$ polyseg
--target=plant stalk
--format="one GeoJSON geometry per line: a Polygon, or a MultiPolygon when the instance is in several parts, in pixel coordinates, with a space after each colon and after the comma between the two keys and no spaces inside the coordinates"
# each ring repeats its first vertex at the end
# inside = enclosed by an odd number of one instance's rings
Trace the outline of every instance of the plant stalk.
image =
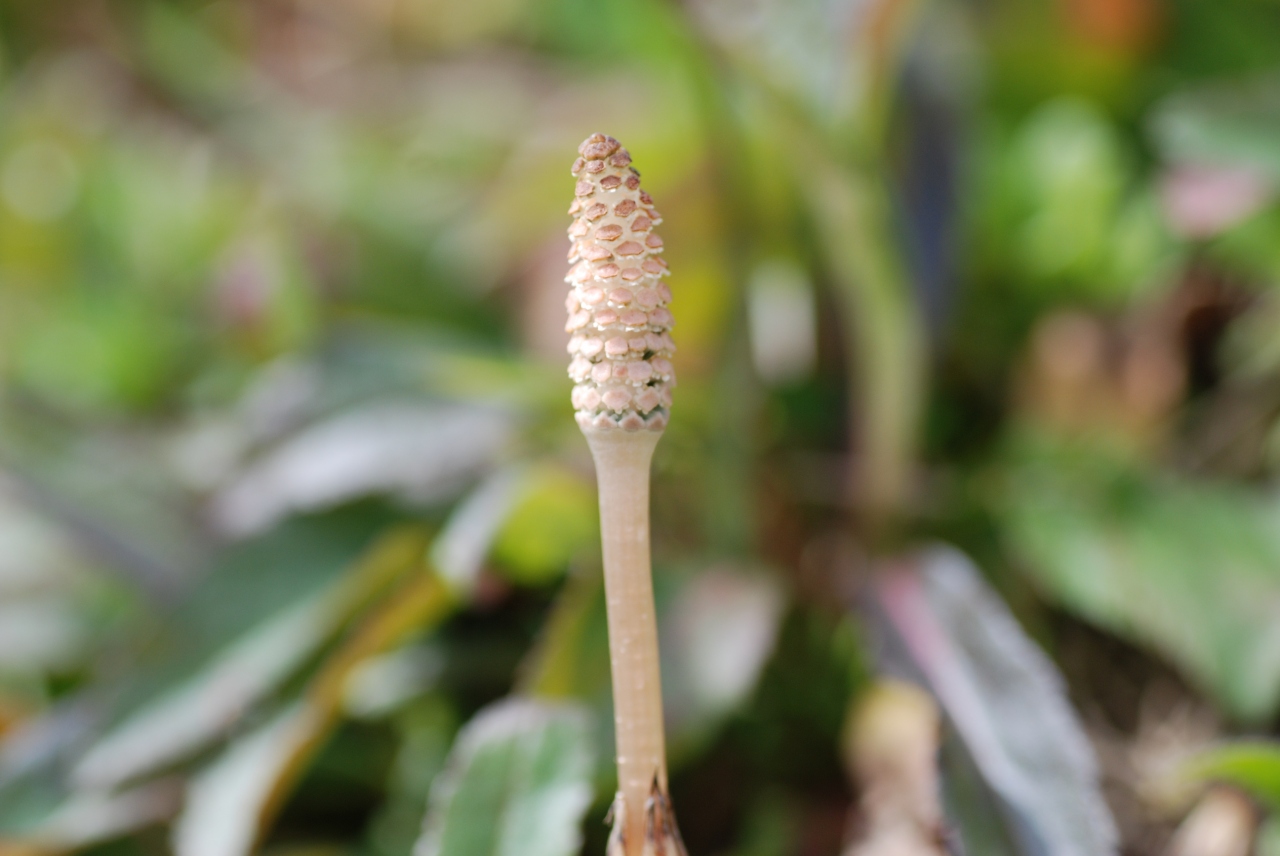
{"type": "Polygon", "coordinates": [[[603,557],[615,719],[619,799],[616,821],[620,827],[625,854],[640,854],[644,847],[646,807],[656,784],[660,794],[668,791],[658,643],[650,562],[649,511],[650,462],[661,432],[649,431],[588,430],[584,431],[594,459],[598,478],[603,557]]]}
{"type": "Polygon", "coordinates": [[[667,422],[676,375],[670,359],[676,348],[669,332],[673,324],[662,239],[652,229],[663,221],[631,163],[631,155],[612,137],[594,133],[583,142],[570,173],[576,178],[571,214],[569,262],[566,333],[570,333],[568,374],[575,384],[571,397],[576,419],[592,451],[597,470],[617,746],[618,790],[611,813],[614,824],[606,856],[685,856],[668,796],[657,632],[649,553],[649,479],[652,454],[667,422]]]}

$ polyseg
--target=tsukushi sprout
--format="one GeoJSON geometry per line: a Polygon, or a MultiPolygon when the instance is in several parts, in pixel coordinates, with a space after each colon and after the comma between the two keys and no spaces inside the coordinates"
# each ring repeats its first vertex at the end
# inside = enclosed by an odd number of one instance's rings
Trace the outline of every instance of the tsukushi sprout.
{"type": "Polygon", "coordinates": [[[676,349],[670,333],[673,322],[662,239],[653,230],[662,221],[632,164],[630,154],[614,138],[596,133],[583,142],[571,171],[576,181],[571,208],[569,292],[567,302],[572,404],[595,461],[598,481],[615,718],[618,786],[607,856],[685,856],[668,793],[657,634],[650,566],[649,529],[649,482],[651,457],[668,419],[675,376],[670,358],[676,349]]]}

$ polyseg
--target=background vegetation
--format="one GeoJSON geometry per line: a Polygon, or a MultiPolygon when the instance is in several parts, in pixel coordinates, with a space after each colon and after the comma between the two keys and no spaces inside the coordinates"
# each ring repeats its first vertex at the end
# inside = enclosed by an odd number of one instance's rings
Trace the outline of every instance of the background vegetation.
{"type": "Polygon", "coordinates": [[[601,853],[612,781],[608,681],[592,467],[569,410],[562,327],[569,168],[577,142],[599,129],[628,146],[663,214],[680,344],[675,415],[656,457],[653,518],[676,807],[692,854],[837,854],[867,783],[845,773],[842,723],[884,675],[931,688],[942,712],[949,837],[979,854],[1105,854],[1112,814],[1124,854],[1159,854],[1207,780],[1236,782],[1264,821],[1259,852],[1280,853],[1267,810],[1280,806],[1280,765],[1273,744],[1280,685],[1280,7],[1270,0],[685,0],[431,0],[147,2],[0,2],[0,853],[244,853],[515,854],[601,853]]]}

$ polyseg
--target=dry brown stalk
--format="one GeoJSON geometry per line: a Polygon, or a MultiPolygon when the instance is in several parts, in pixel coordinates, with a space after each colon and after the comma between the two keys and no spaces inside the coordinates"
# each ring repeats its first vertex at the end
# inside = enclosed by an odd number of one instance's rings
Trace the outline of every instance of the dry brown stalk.
{"type": "Polygon", "coordinates": [[[1208,790],[1182,823],[1166,851],[1167,856],[1248,856],[1252,851],[1259,820],[1258,810],[1244,794],[1227,786],[1215,785],[1208,790]]]}
{"type": "Polygon", "coordinates": [[[912,684],[891,680],[881,680],[860,700],[846,729],[844,757],[861,794],[855,834],[844,856],[943,856],[947,853],[943,833],[944,826],[937,767],[941,715],[932,697],[912,684]]]}

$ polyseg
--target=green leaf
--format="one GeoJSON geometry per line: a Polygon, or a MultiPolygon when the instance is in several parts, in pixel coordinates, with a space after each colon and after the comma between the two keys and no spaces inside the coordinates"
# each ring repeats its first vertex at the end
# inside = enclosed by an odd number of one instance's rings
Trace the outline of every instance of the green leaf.
{"type": "Polygon", "coordinates": [[[399,740],[399,747],[387,781],[387,797],[369,823],[367,840],[372,856],[402,856],[409,853],[421,832],[423,809],[427,802],[432,784],[446,763],[448,754],[460,724],[454,704],[443,693],[435,693],[416,700],[392,718],[399,740]]]}
{"type": "Polygon", "coordinates": [[[172,816],[181,792],[181,782],[174,776],[115,793],[94,791],[74,794],[24,839],[36,848],[59,852],[74,851],[115,839],[166,820],[172,816]]]}
{"type": "Polygon", "coordinates": [[[1280,856],[1280,818],[1273,815],[1265,819],[1257,834],[1255,846],[1256,856],[1280,856]]]}
{"type": "Polygon", "coordinates": [[[260,728],[232,744],[231,748],[199,775],[189,787],[186,809],[174,826],[173,851],[180,856],[231,856],[250,853],[258,838],[266,807],[279,801],[286,785],[307,755],[307,749],[317,743],[326,729],[325,718],[313,705],[303,702],[287,709],[260,728]]]}
{"type": "Polygon", "coordinates": [[[428,404],[412,399],[392,399],[365,404],[312,424],[256,458],[215,497],[211,512],[222,530],[240,536],[261,532],[294,513],[323,511],[365,496],[390,493],[423,503],[450,500],[499,455],[513,436],[511,414],[497,407],[428,404]]]}
{"type": "Polygon", "coordinates": [[[1239,741],[1220,746],[1195,756],[1184,764],[1179,771],[1181,777],[1197,782],[1224,781],[1241,787],[1273,811],[1280,811],[1280,743],[1259,741],[1239,741]]]}
{"type": "Polygon", "coordinates": [[[1027,300],[1053,299],[1113,306],[1127,301],[1165,280],[1164,273],[1177,254],[1152,187],[1134,179],[1134,156],[1119,127],[1094,102],[1070,96],[1047,101],[1023,120],[1012,135],[981,155],[988,160],[990,193],[981,206],[984,236],[996,266],[1006,266],[1027,300]]]}
{"type": "Polygon", "coordinates": [[[372,659],[401,644],[412,634],[438,625],[455,604],[448,587],[425,567],[388,594],[330,655],[306,689],[304,697],[263,727],[234,743],[200,775],[190,791],[185,809],[174,829],[174,846],[177,856],[248,856],[316,753],[340,720],[351,676],[372,659]]]}
{"type": "Polygon", "coordinates": [[[749,697],[767,660],[772,656],[787,600],[775,577],[727,563],[679,580],[678,591],[659,591],[660,630],[665,707],[674,749],[685,748],[691,741],[708,733],[749,697]]]}
{"type": "Polygon", "coordinates": [[[435,539],[431,552],[431,562],[438,572],[459,593],[470,593],[476,585],[495,540],[514,509],[528,493],[530,484],[528,464],[516,464],[497,470],[470,492],[452,511],[444,527],[435,539]]]}
{"type": "MultiPolygon", "coordinates": [[[[949,752],[948,769],[963,773],[965,755],[999,801],[1005,829],[1022,851],[1091,856],[1117,853],[1117,829],[1102,794],[1096,761],[1085,732],[1067,699],[1065,681],[966,556],[950,548],[942,547],[888,563],[875,577],[866,600],[875,650],[880,651],[882,672],[922,675],[962,744],[963,752],[949,752]]],[[[949,796],[963,806],[985,828],[982,789],[962,780],[949,796]]],[[[970,852],[992,853],[969,841],[970,852]]]]}
{"type": "Polygon", "coordinates": [[[426,540],[410,528],[387,533],[335,582],[273,615],[231,643],[193,676],[146,704],[90,748],[73,770],[73,779],[82,787],[109,788],[177,762],[219,738],[249,710],[300,668],[343,623],[404,572],[420,563],[426,540]]]}
{"type": "Polygon", "coordinates": [[[598,567],[589,567],[571,577],[561,591],[533,649],[529,652],[520,671],[521,678],[518,690],[523,693],[553,699],[601,700],[602,705],[609,703],[610,663],[608,652],[607,620],[601,572],[598,567]]]}
{"type": "Polygon", "coordinates": [[[515,506],[498,535],[493,547],[494,557],[507,578],[518,584],[543,585],[563,575],[573,557],[598,544],[596,499],[594,490],[579,477],[563,469],[546,466],[530,472],[522,501],[515,506]]]}
{"type": "Polygon", "coordinates": [[[582,841],[580,827],[584,813],[592,801],[591,774],[593,765],[587,716],[579,708],[511,698],[484,709],[459,734],[446,769],[433,786],[423,834],[416,847],[414,856],[568,856],[579,851],[582,841]]]}
{"type": "Polygon", "coordinates": [[[1157,145],[1165,156],[1171,160],[1203,165],[1251,168],[1280,179],[1280,77],[1270,76],[1239,82],[1212,84],[1171,96],[1152,113],[1151,130],[1157,145]]]}
{"type": "Polygon", "coordinates": [[[92,787],[112,787],[181,760],[222,735],[252,705],[285,680],[317,648],[334,625],[333,597],[311,597],[280,614],[228,648],[203,672],[143,708],[93,746],[73,770],[74,781],[92,787]]]}
{"type": "Polygon", "coordinates": [[[173,90],[186,101],[208,107],[234,96],[239,88],[248,82],[248,71],[241,59],[217,41],[208,29],[197,26],[193,18],[180,14],[167,5],[151,3],[144,12],[143,43],[146,59],[155,79],[173,90]]]}
{"type": "Polygon", "coordinates": [[[1011,549],[1047,593],[1073,611],[1107,629],[1158,649],[1239,719],[1258,720],[1274,712],[1280,702],[1280,625],[1274,620],[1280,605],[1280,507],[1273,498],[1228,485],[1199,483],[1146,474],[1097,447],[1064,448],[1044,443],[1021,449],[998,499],[1011,549]]]}

